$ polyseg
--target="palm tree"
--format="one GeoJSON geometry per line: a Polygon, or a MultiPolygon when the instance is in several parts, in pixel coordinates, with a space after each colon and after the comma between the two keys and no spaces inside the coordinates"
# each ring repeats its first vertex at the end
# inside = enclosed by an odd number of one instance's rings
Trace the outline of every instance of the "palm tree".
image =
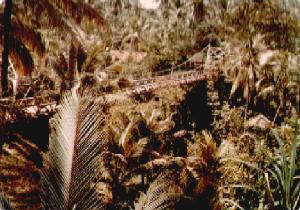
{"type": "Polygon", "coordinates": [[[62,1],[48,0],[38,0],[40,1],[24,0],[17,1],[14,5],[11,0],[6,0],[5,11],[3,20],[4,24],[4,28],[0,28],[0,32],[3,31],[5,39],[4,43],[3,64],[1,82],[3,94],[7,95],[8,89],[7,73],[8,65],[8,56],[16,68],[17,76],[21,77],[26,76],[30,77],[34,67],[31,52],[35,52],[40,57],[44,57],[45,48],[40,35],[36,29],[45,24],[45,19],[47,20],[47,25],[52,27],[61,28],[72,36],[78,47],[82,48],[86,51],[92,43],[88,37],[87,34],[81,27],[84,18],[86,19],[94,24],[99,31],[109,31],[104,18],[93,8],[87,4],[81,2],[75,3],[72,1],[66,0],[62,1]],[[41,18],[42,13],[47,18],[41,18]],[[24,24],[25,20],[29,20],[27,24],[24,24]]]}
{"type": "MultiPolygon", "coordinates": [[[[9,61],[12,68],[8,69],[14,72],[14,78],[10,78],[17,83],[19,78],[30,78],[31,73],[34,69],[33,53],[39,57],[43,57],[45,51],[45,47],[42,41],[40,33],[37,32],[26,25],[25,25],[13,15],[11,17],[11,25],[9,33],[9,44],[8,46],[4,44],[5,52],[10,60],[7,60],[7,65],[3,62],[6,66],[6,68],[1,69],[6,72],[2,78],[3,80],[7,80],[7,73],[11,73],[7,69],[9,61]]],[[[1,13],[0,16],[0,20],[6,23],[5,19],[1,13]]],[[[4,29],[0,27],[0,34],[4,34],[4,29]]],[[[7,85],[6,88],[7,91],[7,85]]]]}

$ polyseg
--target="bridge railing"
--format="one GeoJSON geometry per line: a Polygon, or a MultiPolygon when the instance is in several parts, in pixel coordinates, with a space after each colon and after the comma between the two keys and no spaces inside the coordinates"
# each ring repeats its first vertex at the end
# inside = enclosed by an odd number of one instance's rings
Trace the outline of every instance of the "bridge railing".
{"type": "Polygon", "coordinates": [[[224,49],[220,47],[212,47],[209,45],[202,50],[198,53],[202,53],[204,58],[206,58],[202,61],[194,61],[190,59],[180,64],[171,67],[171,68],[160,71],[151,72],[147,72],[143,71],[144,72],[138,72],[131,74],[123,74],[109,73],[108,78],[108,80],[114,80],[119,79],[123,77],[128,79],[136,83],[136,82],[140,81],[142,82],[150,79],[156,77],[168,76],[172,77],[173,74],[175,74],[186,71],[200,71],[204,72],[209,70],[221,60],[225,57],[226,53],[224,49]]]}

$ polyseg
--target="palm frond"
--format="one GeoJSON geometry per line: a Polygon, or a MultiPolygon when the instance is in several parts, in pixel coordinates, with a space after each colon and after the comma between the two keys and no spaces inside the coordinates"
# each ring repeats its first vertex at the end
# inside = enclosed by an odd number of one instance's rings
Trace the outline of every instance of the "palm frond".
{"type": "MultiPolygon", "coordinates": [[[[13,16],[12,19],[12,25],[11,36],[23,43],[30,51],[35,52],[38,56],[42,57],[44,55],[45,51],[45,47],[40,34],[28,26],[23,24],[17,17],[13,16]]],[[[1,13],[0,16],[0,21],[3,22],[3,13],[1,13]]],[[[0,28],[0,32],[2,35],[3,31],[2,25],[0,28]]]]}
{"type": "Polygon", "coordinates": [[[11,43],[9,55],[17,71],[19,76],[30,76],[34,68],[34,65],[31,53],[29,51],[23,43],[16,39],[15,40],[12,36],[11,41],[11,43]]]}
{"type": "Polygon", "coordinates": [[[200,156],[203,160],[203,161],[206,165],[207,166],[211,166],[217,163],[217,148],[216,143],[212,136],[210,132],[206,130],[205,129],[202,133],[204,137],[204,142],[202,145],[201,156],[200,156]]]}
{"type": "Polygon", "coordinates": [[[3,191],[6,198],[8,198],[12,206],[16,209],[40,209],[39,188],[38,184],[39,180],[38,173],[39,175],[39,166],[41,166],[41,159],[39,151],[37,146],[19,134],[14,134],[9,136],[10,141],[6,143],[1,147],[0,164],[0,187],[3,191]]]}
{"type": "Polygon", "coordinates": [[[135,203],[135,209],[138,210],[156,210],[171,209],[175,209],[176,204],[180,199],[182,195],[183,192],[181,188],[177,186],[175,182],[170,178],[171,174],[167,172],[159,175],[154,182],[151,183],[148,190],[146,194],[142,194],[137,203],[135,203]]]}
{"type": "Polygon", "coordinates": [[[95,191],[91,187],[96,176],[94,171],[99,171],[98,166],[99,156],[98,152],[101,148],[105,134],[99,130],[103,121],[103,116],[101,116],[101,109],[98,104],[82,96],[85,94],[80,94],[74,89],[66,93],[63,98],[61,103],[61,107],[55,119],[55,133],[54,138],[49,141],[49,161],[48,172],[44,173],[43,192],[43,204],[46,209],[58,209],[65,210],[74,208],[79,209],[102,209],[102,202],[97,200],[95,191]]]}
{"type": "MultiPolygon", "coordinates": [[[[19,21],[15,17],[12,20],[12,27],[10,47],[9,57],[10,57],[17,71],[19,76],[30,76],[34,68],[33,60],[30,51],[35,52],[39,56],[43,56],[45,49],[41,39],[40,35],[24,25],[19,21]]],[[[2,35],[4,27],[0,26],[0,36],[2,35]]],[[[0,21],[3,22],[3,14],[0,14],[0,21]]]]}
{"type": "Polygon", "coordinates": [[[74,19],[77,23],[81,23],[84,18],[86,18],[90,21],[97,25],[100,30],[108,29],[107,28],[106,22],[100,13],[90,6],[88,4],[81,2],[76,3],[71,0],[52,0],[49,2],[51,2],[58,8],[63,11],[63,13],[74,19]]]}
{"type": "Polygon", "coordinates": [[[61,53],[58,57],[56,61],[54,62],[53,67],[58,76],[64,80],[68,79],[66,74],[68,71],[68,64],[66,59],[64,55],[61,53]]]}
{"type": "Polygon", "coordinates": [[[149,143],[150,143],[148,138],[143,138],[138,141],[138,142],[134,144],[128,154],[127,155],[126,153],[127,157],[131,163],[141,163],[141,164],[145,163],[150,159],[150,155],[148,154],[151,154],[150,147],[149,143]]]}
{"type": "Polygon", "coordinates": [[[45,15],[48,21],[48,25],[54,27],[60,26],[62,27],[66,27],[68,26],[64,23],[64,19],[60,17],[62,17],[62,16],[58,10],[47,0],[40,0],[36,1],[30,0],[23,0],[24,7],[28,10],[29,10],[32,12],[28,14],[32,14],[36,16],[37,17],[42,17],[39,15],[45,15]]]}
{"type": "Polygon", "coordinates": [[[126,172],[128,167],[128,164],[124,156],[120,154],[115,154],[111,152],[107,151],[103,152],[102,152],[100,156],[101,156],[99,164],[101,165],[100,172],[100,181],[111,183],[112,183],[116,180],[121,180],[126,172]]]}
{"type": "Polygon", "coordinates": [[[92,56],[94,55],[87,54],[85,50],[80,44],[77,48],[77,52],[76,56],[77,62],[77,69],[80,73],[81,72],[85,69],[83,69],[84,65],[86,62],[88,58],[90,58],[92,60],[94,59],[89,57],[91,56],[92,56]]]}
{"type": "Polygon", "coordinates": [[[78,50],[77,61],[78,70],[83,72],[94,72],[97,67],[98,61],[98,56],[102,54],[100,53],[103,53],[104,49],[102,46],[97,45],[94,47],[85,54],[82,49],[79,48],[78,50]],[[88,53],[88,57],[87,55],[88,53]]]}
{"type": "Polygon", "coordinates": [[[44,18],[39,18],[39,21],[47,24],[51,27],[57,27],[59,28],[70,32],[75,41],[79,42],[82,46],[86,47],[87,45],[87,38],[85,33],[72,19],[68,19],[65,14],[48,0],[40,0],[36,1],[28,0],[23,0],[24,5],[26,8],[31,10],[31,13],[37,17],[41,17],[42,16],[44,18]],[[47,22],[43,22],[43,20],[46,21],[47,22]]]}
{"type": "Polygon", "coordinates": [[[130,121],[127,126],[125,130],[123,131],[119,140],[119,144],[123,149],[125,152],[126,153],[130,150],[132,146],[132,142],[130,142],[130,138],[132,134],[132,130],[134,129],[136,124],[135,123],[134,121],[130,121]]]}
{"type": "Polygon", "coordinates": [[[98,196],[100,196],[105,206],[109,205],[115,201],[116,201],[116,194],[113,192],[120,190],[119,180],[122,180],[125,174],[128,169],[128,164],[123,155],[119,154],[115,154],[109,151],[106,151],[101,153],[101,158],[99,162],[100,166],[100,170],[98,180],[97,178],[97,183],[96,188],[98,196]]]}
{"type": "Polygon", "coordinates": [[[12,22],[12,32],[13,36],[20,40],[25,46],[33,52],[35,52],[38,56],[42,57],[43,56],[45,52],[45,48],[44,44],[42,40],[41,34],[35,31],[29,27],[25,25],[15,18],[14,18],[12,22]]]}
{"type": "Polygon", "coordinates": [[[0,209],[3,210],[12,210],[12,208],[9,202],[6,198],[3,193],[0,193],[0,209]]]}

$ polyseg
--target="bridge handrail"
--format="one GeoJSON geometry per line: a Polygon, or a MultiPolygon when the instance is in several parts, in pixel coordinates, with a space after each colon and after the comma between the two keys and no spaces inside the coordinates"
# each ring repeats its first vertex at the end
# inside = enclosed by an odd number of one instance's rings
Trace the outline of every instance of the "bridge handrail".
{"type": "MultiPolygon", "coordinates": [[[[181,63],[164,70],[155,72],[138,72],[131,74],[125,74],[109,73],[107,78],[112,80],[115,79],[119,79],[123,77],[132,79],[133,81],[140,80],[141,77],[143,79],[141,80],[147,79],[158,76],[168,73],[172,74],[179,71],[182,71],[182,69],[187,70],[192,70],[199,69],[198,66],[195,61],[192,61],[192,57],[181,63]],[[195,68],[190,68],[193,67],[195,68]]],[[[211,47],[209,44],[198,53],[205,53],[205,51],[207,51],[206,53],[207,57],[210,53],[214,56],[212,57],[216,56],[216,53],[213,53],[214,51],[222,49],[223,48],[217,47],[211,47]]]]}

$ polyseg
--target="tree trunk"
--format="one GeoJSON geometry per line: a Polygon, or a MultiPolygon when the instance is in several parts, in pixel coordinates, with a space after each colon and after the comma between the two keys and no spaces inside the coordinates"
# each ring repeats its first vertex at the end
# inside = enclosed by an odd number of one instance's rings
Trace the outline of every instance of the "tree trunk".
{"type": "Polygon", "coordinates": [[[3,46],[2,61],[1,80],[1,93],[3,97],[7,96],[8,94],[8,72],[9,58],[8,60],[9,53],[9,49],[11,45],[9,36],[11,27],[11,22],[12,4],[12,0],[5,0],[4,19],[4,24],[3,22],[4,27],[3,40],[3,46]]]}
{"type": "Polygon", "coordinates": [[[161,5],[164,7],[169,7],[169,1],[167,0],[161,0],[161,5]]]}
{"type": "Polygon", "coordinates": [[[176,0],[175,3],[176,8],[179,9],[182,5],[182,4],[181,0],[176,0]]]}
{"type": "Polygon", "coordinates": [[[203,19],[204,15],[204,4],[203,0],[194,0],[193,4],[194,10],[194,18],[196,22],[196,23],[200,23],[203,19]]]}
{"type": "Polygon", "coordinates": [[[112,13],[116,16],[118,16],[122,9],[122,1],[120,0],[115,0],[113,3],[113,8],[112,13]]]}

